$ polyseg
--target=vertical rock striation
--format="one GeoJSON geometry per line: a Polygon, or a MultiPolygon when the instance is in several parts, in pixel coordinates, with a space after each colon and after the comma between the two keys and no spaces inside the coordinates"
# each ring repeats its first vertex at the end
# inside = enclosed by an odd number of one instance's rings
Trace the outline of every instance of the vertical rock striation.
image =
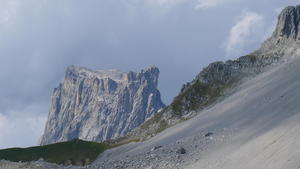
{"type": "Polygon", "coordinates": [[[300,6],[291,6],[286,8],[281,12],[281,13],[278,18],[278,23],[275,31],[273,35],[273,37],[291,39],[296,40],[300,40],[300,33],[299,35],[300,27],[299,23],[300,21],[300,6]]]}
{"type": "Polygon", "coordinates": [[[153,67],[143,70],[139,73],[132,72],[126,73],[115,70],[101,71],[94,71],[79,67],[71,66],[66,69],[64,82],[54,89],[52,97],[52,102],[49,113],[48,119],[41,142],[42,145],[71,140],[75,138],[91,141],[104,141],[116,138],[124,135],[141,124],[160,109],[164,107],[160,97],[160,93],[157,88],[158,82],[159,72],[158,68],[153,67]]]}
{"type": "Polygon", "coordinates": [[[278,17],[278,20],[276,28],[272,35],[269,39],[264,42],[262,46],[256,53],[261,55],[265,54],[266,55],[272,55],[287,56],[291,57],[299,55],[300,51],[299,52],[300,38],[300,5],[296,6],[291,6],[284,8],[278,17]]]}

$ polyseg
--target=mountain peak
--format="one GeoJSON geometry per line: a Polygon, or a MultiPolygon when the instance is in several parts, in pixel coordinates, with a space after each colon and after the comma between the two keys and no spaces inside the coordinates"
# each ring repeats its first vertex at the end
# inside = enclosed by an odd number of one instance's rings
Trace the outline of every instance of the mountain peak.
{"type": "Polygon", "coordinates": [[[110,78],[111,79],[115,81],[121,81],[125,79],[127,73],[116,69],[102,70],[93,70],[83,67],[72,66],[74,65],[67,67],[66,72],[65,78],[71,77],[75,78],[80,77],[82,78],[93,77],[100,79],[110,78]]]}
{"type": "Polygon", "coordinates": [[[279,38],[280,39],[282,38],[296,40],[300,40],[300,36],[299,32],[300,26],[299,24],[300,20],[300,5],[296,5],[298,6],[290,6],[283,9],[278,18],[278,21],[276,29],[273,35],[273,37],[279,38]]]}
{"type": "Polygon", "coordinates": [[[52,97],[52,103],[50,108],[49,115],[44,134],[42,139],[41,144],[47,144],[71,140],[75,138],[92,141],[104,141],[120,137],[124,135],[144,122],[148,118],[165,106],[162,102],[160,97],[160,93],[157,87],[159,72],[158,68],[154,67],[147,68],[138,73],[134,72],[124,72],[117,70],[91,70],[83,67],[68,66],[63,84],[54,90],[52,97]]]}

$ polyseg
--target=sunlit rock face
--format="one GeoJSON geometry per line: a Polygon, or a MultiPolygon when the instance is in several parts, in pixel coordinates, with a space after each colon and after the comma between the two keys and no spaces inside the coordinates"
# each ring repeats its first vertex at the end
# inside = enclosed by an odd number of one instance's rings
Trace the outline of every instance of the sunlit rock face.
{"type": "Polygon", "coordinates": [[[104,70],[94,71],[81,67],[69,66],[66,71],[64,82],[54,89],[52,97],[52,101],[46,126],[41,142],[42,145],[64,141],[71,140],[75,138],[92,141],[103,141],[113,139],[124,135],[144,122],[148,118],[159,110],[165,106],[161,100],[160,93],[157,88],[159,73],[159,69],[155,67],[148,68],[138,73],[132,72],[127,73],[116,70],[112,70],[102,71],[104,70]]]}

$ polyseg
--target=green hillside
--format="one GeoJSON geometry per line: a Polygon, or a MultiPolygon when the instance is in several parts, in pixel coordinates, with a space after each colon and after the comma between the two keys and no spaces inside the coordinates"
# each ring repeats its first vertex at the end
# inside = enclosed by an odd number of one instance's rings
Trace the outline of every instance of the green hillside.
{"type": "Polygon", "coordinates": [[[21,162],[34,161],[38,160],[41,158],[48,162],[67,165],[71,164],[74,165],[85,165],[89,164],[95,160],[99,154],[100,154],[110,147],[109,145],[101,143],[90,142],[79,140],[73,140],[71,141],[65,142],[48,145],[42,146],[33,147],[25,148],[13,148],[0,150],[0,159],[8,160],[15,162],[23,161],[21,162]]]}

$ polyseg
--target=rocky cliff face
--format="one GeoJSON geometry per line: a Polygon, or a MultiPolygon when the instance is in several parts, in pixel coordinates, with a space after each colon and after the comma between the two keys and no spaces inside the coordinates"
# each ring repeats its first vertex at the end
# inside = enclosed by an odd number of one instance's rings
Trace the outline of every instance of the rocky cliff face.
{"type": "Polygon", "coordinates": [[[281,13],[278,18],[278,22],[275,30],[273,34],[269,39],[264,42],[262,46],[258,51],[254,52],[257,55],[264,55],[271,56],[275,55],[280,57],[285,56],[291,57],[299,55],[300,51],[299,49],[300,41],[300,5],[296,6],[290,6],[285,8],[281,13]]]}
{"type": "Polygon", "coordinates": [[[148,118],[165,106],[160,99],[160,93],[157,88],[159,72],[158,68],[153,67],[143,70],[139,73],[132,72],[126,73],[115,70],[103,71],[94,71],[82,68],[71,66],[66,69],[64,82],[54,89],[52,97],[52,102],[46,126],[41,143],[42,145],[69,140],[76,138],[92,141],[103,141],[113,139],[124,135],[144,122],[148,118]]]}
{"type": "Polygon", "coordinates": [[[300,33],[299,35],[300,27],[299,23],[300,21],[300,6],[292,6],[288,7],[283,10],[278,18],[278,23],[275,31],[273,35],[274,38],[278,38],[283,39],[283,38],[287,39],[296,40],[300,40],[300,33]]]}
{"type": "Polygon", "coordinates": [[[229,60],[225,62],[216,62],[212,63],[206,67],[190,82],[184,85],[183,86],[180,93],[176,96],[171,104],[161,112],[157,114],[138,128],[129,133],[128,138],[139,138],[144,139],[152,136],[168,127],[188,118],[190,118],[202,109],[214,103],[218,99],[222,98],[226,91],[239,84],[240,81],[244,78],[254,76],[266,70],[266,68],[291,57],[295,57],[300,56],[300,5],[298,6],[291,6],[284,9],[279,16],[277,26],[272,36],[263,43],[260,49],[248,55],[239,58],[235,60],[229,60]]]}

